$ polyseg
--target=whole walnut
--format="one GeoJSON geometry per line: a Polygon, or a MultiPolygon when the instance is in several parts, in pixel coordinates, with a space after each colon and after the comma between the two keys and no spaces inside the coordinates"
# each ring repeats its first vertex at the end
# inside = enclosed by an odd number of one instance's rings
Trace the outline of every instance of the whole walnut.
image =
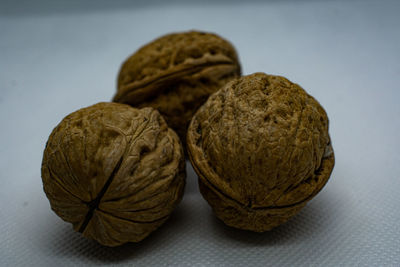
{"type": "Polygon", "coordinates": [[[73,224],[74,230],[82,233],[85,237],[93,239],[106,246],[115,246],[128,242],[137,242],[143,239],[165,222],[182,197],[186,176],[183,150],[178,137],[174,131],[169,128],[159,113],[152,108],[135,109],[127,105],[115,103],[100,103],[78,110],[65,117],[52,132],[47,142],[42,163],[42,177],[44,190],[54,212],[64,220],[73,224]]]}
{"type": "Polygon", "coordinates": [[[206,101],[210,94],[216,91],[226,83],[241,74],[241,69],[237,54],[234,48],[229,42],[214,34],[194,31],[174,33],[163,36],[147,44],[138,50],[123,63],[118,76],[118,89],[113,101],[127,104],[137,107],[144,107],[148,106],[158,109],[166,120],[169,126],[175,130],[185,145],[186,131],[192,117],[198,108],[206,101]]]}
{"type": "Polygon", "coordinates": [[[281,224],[297,213],[311,199],[321,190],[328,180],[334,165],[334,156],[328,132],[328,117],[321,105],[298,85],[291,82],[284,77],[256,73],[232,81],[211,96],[194,116],[188,130],[188,151],[193,166],[199,177],[200,192],[212,207],[217,217],[230,226],[258,232],[266,231],[281,224]]]}

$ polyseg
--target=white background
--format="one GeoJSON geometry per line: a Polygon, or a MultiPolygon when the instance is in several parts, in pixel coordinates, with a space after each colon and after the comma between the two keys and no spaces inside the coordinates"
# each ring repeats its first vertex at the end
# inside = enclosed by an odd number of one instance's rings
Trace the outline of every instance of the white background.
{"type": "Polygon", "coordinates": [[[0,265],[60,266],[85,264],[205,266],[339,265],[400,266],[400,158],[399,154],[400,106],[400,1],[394,1],[242,1],[115,1],[26,1],[0,2],[0,249],[0,265]],[[299,214],[286,224],[268,233],[258,234],[228,228],[214,217],[210,208],[198,192],[197,177],[187,161],[187,186],[183,201],[166,224],[141,243],[108,249],[83,238],[52,212],[42,188],[40,168],[45,143],[52,129],[69,113],[97,102],[110,100],[115,91],[116,76],[122,61],[139,47],[162,34],[190,29],[196,29],[215,32],[231,41],[238,50],[244,74],[260,71],[284,76],[301,85],[324,106],[330,119],[330,131],[336,156],[336,165],[328,185],[299,214]]]}

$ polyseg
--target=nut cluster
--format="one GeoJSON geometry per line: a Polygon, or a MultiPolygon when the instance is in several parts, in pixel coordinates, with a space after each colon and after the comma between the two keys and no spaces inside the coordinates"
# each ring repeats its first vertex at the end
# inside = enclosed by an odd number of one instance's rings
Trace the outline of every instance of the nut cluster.
{"type": "Polygon", "coordinates": [[[182,198],[186,178],[185,159],[186,151],[199,179],[200,192],[213,209],[217,217],[229,226],[259,232],[267,231],[283,223],[301,210],[327,183],[334,165],[334,155],[328,131],[328,117],[322,106],[299,86],[283,77],[257,73],[243,77],[236,51],[230,43],[215,34],[192,31],[165,35],[142,47],[122,64],[118,77],[117,91],[112,102],[96,104],[76,111],[65,117],[52,132],[45,147],[42,164],[42,178],[44,190],[55,213],[85,236],[107,246],[115,246],[128,242],[140,242],[167,220],[182,198]]]}

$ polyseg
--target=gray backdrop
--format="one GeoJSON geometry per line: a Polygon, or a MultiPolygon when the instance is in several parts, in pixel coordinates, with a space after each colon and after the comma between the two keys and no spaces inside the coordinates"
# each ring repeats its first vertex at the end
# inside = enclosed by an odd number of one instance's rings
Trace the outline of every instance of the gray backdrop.
{"type": "Polygon", "coordinates": [[[55,266],[91,264],[186,266],[283,266],[308,265],[331,266],[341,265],[400,266],[399,200],[400,180],[399,132],[400,68],[400,1],[203,1],[25,1],[0,1],[0,219],[0,265],[28,265],[55,266]],[[189,163],[186,192],[183,201],[166,224],[141,243],[108,249],[83,238],[51,211],[42,188],[40,169],[43,149],[51,130],[70,112],[97,102],[110,100],[114,93],[116,76],[121,62],[143,44],[167,32],[196,29],[216,32],[234,43],[239,52],[244,74],[260,71],[282,75],[301,85],[325,107],[330,119],[330,131],[336,155],[336,165],[330,181],[319,195],[289,222],[268,233],[258,234],[228,228],[216,219],[198,191],[197,178],[189,163]]]}

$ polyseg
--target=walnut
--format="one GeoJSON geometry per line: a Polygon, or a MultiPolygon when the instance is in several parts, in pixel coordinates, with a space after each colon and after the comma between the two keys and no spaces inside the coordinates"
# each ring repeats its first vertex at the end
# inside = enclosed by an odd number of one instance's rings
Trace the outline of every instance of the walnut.
{"type": "Polygon", "coordinates": [[[118,79],[118,89],[113,101],[127,104],[137,107],[143,107],[150,106],[159,110],[166,120],[169,126],[175,130],[185,145],[186,131],[192,117],[198,108],[206,101],[210,94],[217,90],[226,83],[241,74],[241,69],[235,49],[229,42],[214,34],[201,32],[191,31],[192,32],[174,33],[163,36],[142,47],[126,60],[121,67],[118,79]]]}
{"type": "Polygon", "coordinates": [[[256,73],[230,82],[210,97],[194,116],[188,130],[188,151],[193,166],[199,177],[200,192],[212,207],[217,217],[230,226],[258,232],[266,231],[281,224],[297,213],[311,199],[321,190],[328,180],[334,165],[334,156],[328,132],[328,117],[321,105],[298,85],[291,82],[284,77],[256,73]]]}
{"type": "Polygon", "coordinates": [[[152,108],[135,109],[127,105],[115,103],[101,103],[79,110],[65,117],[52,132],[47,142],[42,163],[42,177],[44,190],[50,202],[52,210],[65,221],[72,223],[74,230],[82,233],[85,237],[93,239],[106,246],[115,246],[128,242],[137,242],[143,239],[165,222],[182,197],[186,174],[183,150],[178,137],[174,131],[169,128],[159,113],[152,108]]]}

